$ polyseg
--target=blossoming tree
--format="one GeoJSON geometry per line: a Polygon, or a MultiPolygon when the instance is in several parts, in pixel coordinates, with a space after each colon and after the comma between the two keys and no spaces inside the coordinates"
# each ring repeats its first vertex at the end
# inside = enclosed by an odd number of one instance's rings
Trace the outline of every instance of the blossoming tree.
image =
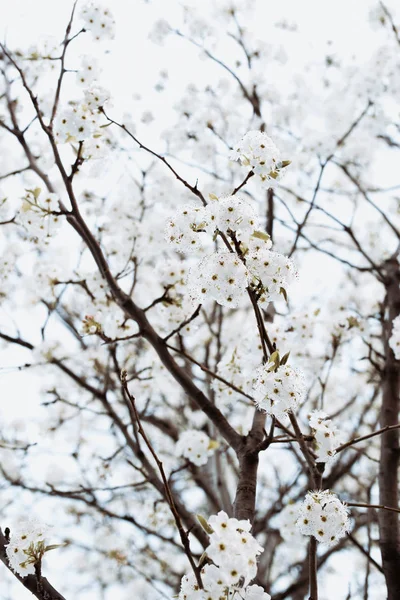
{"type": "MultiPolygon", "coordinates": [[[[123,112],[102,79],[102,57],[113,52],[118,22],[109,6],[84,0],[72,3],[63,39],[44,39],[20,49],[1,43],[0,123],[1,329],[3,375],[16,372],[25,392],[26,413],[13,408],[13,388],[4,393],[0,434],[0,554],[12,598],[26,587],[38,599],[121,598],[200,600],[398,599],[400,595],[399,463],[400,319],[400,222],[396,180],[387,185],[399,145],[400,36],[394,10],[384,3],[372,4],[365,16],[373,48],[360,57],[344,55],[329,44],[323,57],[305,56],[301,69],[296,61],[297,25],[285,19],[272,23],[276,41],[264,42],[253,35],[251,23],[265,8],[262,2],[224,0],[213,5],[185,2],[171,19],[164,3],[147,43],[176,44],[211,77],[203,88],[190,80],[166,123],[139,102],[131,115],[123,112]]],[[[168,89],[169,71],[163,70],[156,95],[168,89]]],[[[137,19],[146,7],[138,2],[137,19]]]]}

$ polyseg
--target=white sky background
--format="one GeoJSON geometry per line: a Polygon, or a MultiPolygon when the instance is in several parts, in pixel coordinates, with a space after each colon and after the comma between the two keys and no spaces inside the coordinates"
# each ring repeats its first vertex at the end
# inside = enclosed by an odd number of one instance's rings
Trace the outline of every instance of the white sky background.
{"type": "MultiPolygon", "coordinates": [[[[102,59],[104,70],[101,83],[112,91],[116,113],[130,112],[135,118],[135,110],[142,112],[146,103],[156,115],[158,121],[167,125],[172,113],[172,106],[189,82],[196,80],[200,85],[213,77],[219,78],[220,71],[209,63],[198,60],[198,52],[180,39],[169,39],[162,48],[148,41],[148,34],[156,18],[167,17],[170,23],[174,24],[174,14],[178,15],[178,0],[156,0],[146,3],[141,0],[113,0],[109,4],[117,23],[116,39],[109,43],[110,54],[102,59]],[[154,86],[159,80],[159,71],[168,68],[169,82],[166,92],[161,95],[154,92],[154,86]],[[139,94],[145,100],[139,104],[135,98],[139,94]]],[[[283,0],[279,2],[267,0],[254,0],[257,7],[252,25],[254,35],[269,42],[281,43],[284,36],[292,45],[286,49],[291,56],[293,68],[306,62],[308,57],[327,54],[327,41],[332,39],[334,48],[344,56],[357,56],[362,61],[370,56],[372,46],[383,38],[371,33],[367,17],[369,9],[377,3],[361,0],[283,0]],[[298,25],[298,32],[292,36],[271,26],[283,18],[298,25]]],[[[0,36],[12,50],[19,46],[26,48],[43,35],[54,35],[61,40],[71,11],[72,0],[0,0],[0,36]]],[[[29,372],[19,373],[1,373],[2,398],[13,396],[7,408],[2,401],[0,413],[8,412],[14,416],[21,414],[26,418],[36,413],[39,399],[27,398],[26,389],[35,389],[35,375],[29,372]]],[[[0,354],[0,365],[20,364],[22,354],[19,350],[0,354]]],[[[82,35],[77,45],[83,53],[91,53],[96,46],[82,35]]],[[[142,140],[162,151],[162,143],[157,140],[157,132],[150,126],[148,139],[142,140]]],[[[335,588],[335,598],[344,598],[347,591],[346,577],[335,588]]],[[[22,588],[15,600],[23,600],[32,596],[22,588]]],[[[197,4],[205,7],[219,2],[206,0],[197,4]]],[[[308,275],[302,273],[300,285],[304,285],[308,275]]],[[[387,2],[392,10],[394,3],[387,2]]]]}

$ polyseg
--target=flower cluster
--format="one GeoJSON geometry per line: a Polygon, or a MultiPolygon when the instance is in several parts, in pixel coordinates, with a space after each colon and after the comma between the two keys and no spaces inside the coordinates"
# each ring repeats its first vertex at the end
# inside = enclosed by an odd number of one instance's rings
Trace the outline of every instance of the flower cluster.
{"type": "Polygon", "coordinates": [[[84,149],[84,155],[88,147],[89,142],[96,141],[102,136],[100,125],[102,114],[100,108],[109,100],[109,93],[103,88],[95,83],[95,79],[87,76],[87,64],[86,68],[83,72],[79,71],[79,79],[82,85],[88,86],[84,92],[84,101],[76,105],[61,112],[57,117],[55,124],[55,135],[57,143],[80,142],[85,142],[84,149]]]}
{"type": "Polygon", "coordinates": [[[272,301],[277,301],[282,295],[286,298],[286,289],[293,283],[297,276],[297,272],[293,262],[285,256],[276,252],[270,250],[271,244],[270,240],[265,240],[254,238],[250,241],[246,256],[246,263],[250,276],[249,281],[252,288],[257,292],[258,300],[260,304],[266,304],[272,301]]]}
{"type": "Polygon", "coordinates": [[[350,526],[349,519],[349,513],[347,507],[340,501],[336,495],[328,490],[317,491],[309,492],[300,507],[297,525],[303,535],[314,536],[320,542],[332,545],[345,535],[349,530],[350,526]]]}
{"type": "Polygon", "coordinates": [[[188,430],[183,432],[180,436],[176,446],[176,453],[178,456],[182,456],[186,458],[195,465],[200,466],[206,464],[209,457],[213,454],[215,449],[219,444],[215,441],[210,439],[205,432],[194,430],[188,430]]]}
{"type": "Polygon", "coordinates": [[[250,533],[251,525],[248,520],[238,520],[234,518],[229,518],[225,512],[221,511],[216,515],[211,516],[208,522],[204,523],[206,531],[210,534],[210,543],[205,552],[212,564],[205,565],[201,570],[203,589],[200,589],[192,572],[182,578],[179,600],[201,600],[235,598],[242,600],[270,600],[270,596],[259,585],[248,585],[256,575],[257,567],[257,557],[264,550],[250,533]]]}
{"type": "Polygon", "coordinates": [[[269,414],[281,419],[287,416],[287,413],[294,410],[304,398],[306,389],[302,372],[288,365],[282,364],[276,367],[276,362],[271,362],[258,368],[254,385],[254,398],[258,409],[264,410],[269,414]]]}
{"type": "Polygon", "coordinates": [[[196,207],[192,205],[184,205],[178,209],[174,216],[169,219],[166,226],[165,235],[166,241],[174,245],[176,250],[179,252],[193,251],[195,249],[201,249],[203,246],[202,242],[208,237],[205,232],[206,225],[205,214],[205,208],[201,207],[196,207]]]}
{"type": "Polygon", "coordinates": [[[80,16],[84,23],[84,28],[92,34],[95,40],[100,41],[100,40],[113,39],[115,35],[115,21],[109,9],[103,6],[98,2],[92,2],[85,3],[80,12],[80,16]]]}
{"type": "Polygon", "coordinates": [[[389,344],[392,349],[396,359],[400,361],[400,315],[393,320],[393,325],[392,334],[389,340],[389,344]]]}
{"type": "Polygon", "coordinates": [[[31,238],[37,239],[48,238],[57,231],[61,223],[59,212],[59,199],[56,194],[43,191],[38,187],[32,190],[27,190],[22,202],[21,208],[18,217],[18,222],[27,229],[31,238]]]}
{"type": "Polygon", "coordinates": [[[168,242],[173,245],[178,252],[185,252],[204,248],[210,244],[216,233],[220,233],[236,252],[217,252],[206,257],[192,270],[189,279],[190,294],[194,302],[203,303],[206,298],[210,297],[220,304],[231,307],[238,307],[248,287],[255,291],[259,302],[263,304],[279,299],[281,295],[286,296],[286,289],[293,281],[297,275],[294,265],[290,259],[276,252],[270,250],[272,244],[268,235],[258,230],[258,219],[254,209],[247,201],[235,196],[220,197],[212,197],[212,202],[205,207],[197,207],[190,205],[183,205],[168,221],[165,234],[168,242]]]}
{"type": "Polygon", "coordinates": [[[281,179],[290,161],[281,161],[280,152],[270,137],[266,133],[256,130],[247,132],[237,145],[233,149],[230,155],[231,160],[239,160],[241,165],[251,169],[260,179],[262,183],[268,187],[273,187],[276,181],[281,179]]]}
{"type": "Polygon", "coordinates": [[[209,236],[214,236],[217,231],[229,236],[235,235],[235,240],[248,243],[251,237],[259,226],[258,219],[255,209],[249,202],[238,196],[223,196],[219,198],[210,194],[210,203],[205,207],[196,207],[192,205],[184,205],[168,220],[165,233],[166,241],[174,245],[177,251],[182,252],[192,251],[202,247],[210,241],[209,236]]]}
{"type": "Polygon", "coordinates": [[[6,548],[6,552],[10,566],[16,573],[22,577],[35,573],[35,564],[39,564],[45,552],[57,546],[46,546],[45,538],[49,530],[48,526],[33,520],[27,520],[19,523],[17,527],[11,531],[10,541],[6,548]]]}
{"type": "Polygon", "coordinates": [[[245,294],[248,283],[248,272],[244,264],[236,254],[228,252],[219,252],[208,256],[203,259],[196,268],[191,270],[189,277],[189,293],[194,302],[202,304],[206,298],[212,298],[221,305],[231,307],[237,307],[245,294]]]}
{"type": "Polygon", "coordinates": [[[335,426],[331,424],[331,420],[327,419],[327,414],[322,411],[313,411],[310,416],[309,421],[310,426],[313,430],[315,440],[314,449],[316,453],[318,462],[328,462],[332,460],[336,452],[336,448],[343,442],[342,435],[335,426]]]}
{"type": "Polygon", "coordinates": [[[229,235],[233,232],[237,240],[244,242],[248,242],[255,230],[259,228],[258,218],[254,208],[250,203],[239,196],[223,196],[219,198],[211,195],[211,201],[204,210],[205,229],[214,236],[215,229],[229,235]]]}
{"type": "MultiPolygon", "coordinates": [[[[100,74],[99,60],[89,55],[83,55],[81,59],[81,63],[76,73],[76,83],[84,90],[84,100],[69,104],[72,106],[60,112],[57,116],[54,130],[55,138],[58,143],[84,142],[84,146],[81,152],[81,157],[85,159],[92,158],[102,158],[106,149],[104,145],[99,142],[102,136],[101,122],[102,108],[111,96],[105,89],[98,85],[97,80],[100,74]]],[[[108,10],[92,3],[83,7],[82,12],[87,28],[94,33],[98,30],[110,31],[110,24],[113,20],[108,10]]]]}
{"type": "Polygon", "coordinates": [[[100,72],[100,68],[97,60],[93,57],[89,55],[84,55],[81,59],[81,63],[80,67],[77,71],[76,76],[76,81],[79,86],[86,88],[95,82],[99,78],[100,72]]]}

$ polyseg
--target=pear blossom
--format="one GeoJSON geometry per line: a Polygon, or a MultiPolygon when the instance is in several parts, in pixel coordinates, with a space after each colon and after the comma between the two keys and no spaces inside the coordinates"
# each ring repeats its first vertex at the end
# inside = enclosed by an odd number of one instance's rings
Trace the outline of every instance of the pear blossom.
{"type": "Polygon", "coordinates": [[[259,131],[253,130],[246,133],[243,137],[234,147],[229,156],[230,160],[238,160],[242,166],[246,167],[251,170],[258,176],[262,183],[268,187],[273,187],[277,181],[281,179],[290,161],[282,161],[280,152],[271,138],[266,133],[259,131]]]}
{"type": "Polygon", "coordinates": [[[6,547],[6,553],[11,567],[16,573],[22,577],[35,573],[35,564],[41,561],[42,557],[45,552],[45,547],[46,538],[49,532],[49,527],[41,522],[31,519],[21,521],[15,528],[11,529],[10,541],[6,547]]]}
{"type": "Polygon", "coordinates": [[[176,446],[176,455],[184,457],[197,466],[200,466],[206,464],[209,458],[214,452],[216,446],[207,435],[207,434],[201,431],[192,430],[188,430],[183,432],[180,436],[176,446]]]}
{"type": "Polygon", "coordinates": [[[327,418],[327,414],[322,411],[313,411],[309,418],[310,427],[314,430],[314,449],[317,455],[317,462],[331,462],[336,452],[336,448],[342,443],[344,436],[332,423],[330,419],[327,418]]]}
{"type": "Polygon", "coordinates": [[[206,530],[209,535],[210,543],[204,552],[213,564],[207,564],[200,570],[204,589],[200,590],[192,572],[182,578],[179,600],[208,600],[212,598],[239,598],[243,600],[271,600],[270,596],[259,585],[249,585],[256,575],[257,567],[257,558],[264,550],[250,533],[251,525],[248,520],[239,520],[229,517],[223,510],[216,515],[212,515],[208,520],[206,530]]]}
{"type": "Polygon", "coordinates": [[[91,33],[95,40],[99,41],[113,39],[115,35],[115,20],[109,8],[96,1],[90,1],[83,5],[80,12],[80,16],[83,21],[85,29],[91,33]]]}
{"type": "Polygon", "coordinates": [[[286,417],[288,412],[292,411],[300,404],[304,397],[306,389],[302,372],[288,365],[281,365],[275,370],[269,363],[258,368],[256,374],[254,385],[254,397],[257,408],[277,417],[280,419],[286,417]]]}
{"type": "Polygon", "coordinates": [[[219,252],[208,256],[203,259],[196,268],[192,268],[189,275],[189,292],[195,302],[202,304],[206,298],[212,298],[221,305],[233,308],[239,305],[246,292],[248,284],[247,278],[248,272],[244,264],[236,254],[228,252],[219,252]]]}
{"type": "Polygon", "coordinates": [[[203,240],[208,237],[205,232],[205,209],[202,207],[197,207],[190,205],[184,205],[168,220],[165,231],[165,238],[168,243],[173,244],[178,252],[186,252],[201,249],[203,240]]]}
{"type": "Polygon", "coordinates": [[[100,74],[100,69],[97,60],[93,57],[88,55],[82,56],[81,64],[77,71],[76,76],[76,81],[78,85],[87,88],[97,80],[100,74]]]}
{"type": "Polygon", "coordinates": [[[349,513],[348,508],[339,499],[336,495],[327,490],[309,492],[305,498],[299,509],[299,516],[296,524],[300,531],[304,535],[312,535],[320,542],[330,545],[334,544],[350,530],[349,513]]]}

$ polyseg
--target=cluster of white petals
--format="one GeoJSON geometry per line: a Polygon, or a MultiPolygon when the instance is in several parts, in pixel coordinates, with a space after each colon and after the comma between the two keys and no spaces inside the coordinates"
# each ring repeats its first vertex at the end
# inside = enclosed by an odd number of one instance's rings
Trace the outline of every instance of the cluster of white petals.
{"type": "Polygon", "coordinates": [[[85,142],[85,149],[87,154],[88,142],[97,142],[102,136],[102,131],[100,127],[102,115],[100,108],[108,101],[110,96],[107,90],[95,83],[95,78],[92,79],[81,73],[80,79],[83,85],[88,86],[84,91],[84,101],[60,112],[55,121],[55,138],[58,143],[79,142],[85,142]]]}
{"type": "Polygon", "coordinates": [[[176,445],[176,455],[184,457],[197,466],[200,466],[206,464],[209,458],[213,454],[217,444],[207,436],[207,434],[202,431],[192,430],[182,432],[176,445]]]}
{"type": "Polygon", "coordinates": [[[206,298],[211,298],[221,305],[234,308],[238,306],[246,292],[248,284],[248,272],[244,264],[236,254],[228,252],[219,252],[205,257],[195,268],[191,269],[189,277],[189,293],[194,302],[202,304],[206,298]]]}
{"type": "Polygon", "coordinates": [[[204,589],[200,589],[194,575],[190,573],[182,578],[179,600],[217,600],[231,598],[236,598],[242,600],[270,600],[270,596],[259,585],[248,585],[256,577],[257,567],[257,558],[264,550],[250,533],[251,525],[248,520],[238,520],[234,518],[229,518],[225,512],[221,511],[216,515],[211,516],[208,521],[210,536],[210,543],[205,551],[212,564],[205,565],[200,572],[204,589]]]}
{"type": "Polygon", "coordinates": [[[56,117],[54,125],[54,133],[57,143],[84,142],[84,146],[81,155],[83,159],[96,158],[102,158],[106,153],[106,146],[100,141],[103,136],[103,129],[101,128],[102,108],[110,98],[109,92],[98,84],[97,80],[100,74],[100,69],[98,61],[90,55],[84,55],[81,60],[81,64],[76,73],[76,83],[83,88],[84,97],[80,102],[70,103],[70,107],[59,112],[56,117]]]}
{"type": "Polygon", "coordinates": [[[336,452],[336,448],[343,442],[343,434],[339,432],[336,426],[332,425],[331,420],[327,419],[327,414],[322,411],[313,411],[310,416],[309,421],[310,426],[314,431],[314,437],[315,441],[314,446],[314,450],[316,453],[318,462],[330,462],[333,458],[336,452]]]}
{"type": "Polygon", "coordinates": [[[83,21],[85,30],[90,31],[96,41],[113,39],[115,35],[115,20],[109,8],[96,1],[97,2],[92,1],[87,3],[81,8],[80,17],[83,21]]]}
{"type": "Polygon", "coordinates": [[[206,225],[205,216],[205,209],[202,207],[196,207],[192,205],[184,205],[178,209],[174,216],[169,219],[166,226],[165,235],[166,241],[173,245],[178,252],[183,252],[192,251],[203,247],[203,240],[209,238],[205,232],[206,225]]]}
{"type": "Polygon", "coordinates": [[[46,537],[49,531],[49,527],[35,520],[26,520],[19,523],[15,529],[11,530],[10,541],[6,548],[6,553],[11,567],[16,573],[22,577],[35,573],[35,563],[40,561],[45,551],[46,537]]]}
{"type": "Polygon", "coordinates": [[[273,187],[276,182],[281,179],[289,163],[288,161],[282,161],[280,152],[271,138],[266,133],[255,130],[246,133],[239,143],[235,145],[230,155],[231,160],[238,160],[242,166],[247,167],[257,175],[266,187],[273,187]]]}
{"type": "Polygon", "coordinates": [[[300,370],[287,365],[281,365],[275,371],[269,362],[268,364],[258,367],[254,384],[253,396],[258,409],[266,411],[269,414],[281,419],[287,416],[287,413],[294,410],[304,398],[306,390],[303,374],[300,370]]]}
{"type": "Polygon", "coordinates": [[[249,202],[239,196],[223,196],[210,202],[204,210],[204,216],[205,228],[212,236],[216,229],[226,234],[234,233],[237,240],[248,243],[252,234],[259,228],[258,217],[254,208],[249,202]]]}
{"type": "Polygon", "coordinates": [[[94,57],[89,55],[85,55],[81,57],[81,62],[80,66],[77,71],[76,76],[76,81],[79,86],[86,88],[95,82],[98,78],[100,74],[100,68],[97,59],[94,57]]]}
{"type": "Polygon", "coordinates": [[[320,542],[332,545],[345,535],[350,530],[349,513],[348,508],[340,501],[336,495],[327,490],[309,492],[300,507],[297,525],[303,535],[314,536],[320,542]]]}
{"type": "Polygon", "coordinates": [[[86,106],[93,112],[104,106],[104,105],[110,98],[110,93],[105,88],[95,83],[84,90],[84,94],[85,102],[86,106]]]}
{"type": "Polygon", "coordinates": [[[271,244],[270,240],[262,240],[254,238],[249,241],[248,251],[246,255],[246,263],[249,273],[249,282],[252,288],[258,292],[258,300],[260,304],[265,304],[269,302],[278,300],[281,296],[286,294],[287,288],[294,282],[297,277],[297,272],[292,260],[281,254],[270,250],[271,244]]]}
{"type": "Polygon", "coordinates": [[[393,320],[392,334],[389,340],[389,344],[392,349],[396,359],[400,361],[400,315],[393,320]]]}
{"type": "Polygon", "coordinates": [[[168,220],[165,232],[166,241],[172,245],[179,252],[202,250],[210,245],[216,233],[224,235],[236,252],[216,252],[207,256],[192,270],[189,278],[190,294],[193,301],[201,304],[209,297],[224,306],[238,307],[249,286],[255,291],[260,305],[286,296],[286,290],[298,275],[293,262],[285,256],[271,250],[272,243],[268,235],[258,229],[259,225],[255,209],[245,200],[234,195],[218,198],[214,197],[206,207],[198,207],[191,205],[184,205],[168,220]]]}
{"type": "Polygon", "coordinates": [[[45,240],[55,234],[61,225],[61,220],[60,215],[55,213],[59,212],[59,198],[56,194],[43,191],[38,187],[33,190],[28,190],[22,201],[22,205],[18,214],[18,222],[25,227],[31,239],[45,240]]]}
{"type": "Polygon", "coordinates": [[[177,251],[182,252],[192,251],[203,247],[206,243],[211,241],[214,234],[218,231],[228,234],[234,234],[237,241],[248,243],[251,237],[258,228],[258,218],[254,207],[246,200],[238,196],[223,196],[219,198],[212,196],[210,203],[205,207],[198,207],[191,205],[185,205],[179,208],[173,216],[168,220],[165,232],[166,241],[174,246],[177,251]]]}

